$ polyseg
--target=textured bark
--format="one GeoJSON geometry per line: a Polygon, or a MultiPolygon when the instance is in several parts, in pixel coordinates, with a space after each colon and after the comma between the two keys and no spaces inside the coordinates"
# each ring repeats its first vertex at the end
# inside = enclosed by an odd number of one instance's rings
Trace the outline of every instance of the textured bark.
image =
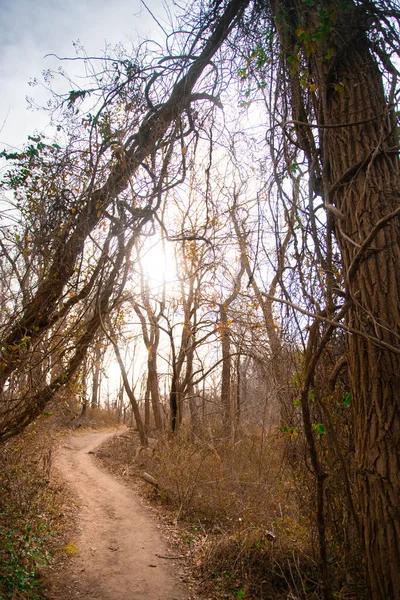
{"type": "MultiPolygon", "coordinates": [[[[356,455],[362,525],[371,599],[400,598],[400,520],[399,509],[400,487],[400,367],[399,356],[360,336],[348,336],[348,360],[354,400],[356,455]]],[[[349,183],[332,195],[332,200],[344,216],[343,233],[361,245],[378,222],[399,207],[399,182],[397,156],[384,153],[398,143],[389,132],[384,120],[391,122],[387,116],[361,126],[334,132],[325,149],[326,160],[331,166],[330,180],[333,185],[349,169],[372,153],[377,152],[349,183]]],[[[400,236],[398,217],[378,232],[356,269],[351,268],[359,250],[349,243],[339,231],[337,237],[342,253],[344,270],[348,275],[346,285],[348,293],[354,302],[348,320],[350,326],[367,334],[372,334],[391,346],[399,348],[400,318],[400,236]]],[[[338,74],[349,91],[349,101],[334,97],[329,104],[328,122],[347,122],[356,116],[370,119],[386,111],[380,75],[366,48],[360,44],[351,49],[338,74]]]]}
{"type": "MultiPolygon", "coordinates": [[[[354,425],[361,517],[370,593],[372,599],[400,598],[400,527],[399,510],[400,488],[400,368],[399,356],[360,336],[348,336],[348,361],[354,400],[354,425]]],[[[397,157],[383,151],[397,146],[397,140],[390,134],[391,120],[385,111],[386,105],[379,71],[368,51],[364,37],[360,37],[349,47],[335,77],[343,83],[348,99],[337,93],[329,93],[324,123],[345,123],[358,118],[373,120],[360,126],[334,130],[324,137],[325,162],[330,165],[330,182],[333,186],[349,168],[371,156],[350,182],[334,192],[330,201],[345,215],[341,227],[346,235],[361,245],[379,221],[399,207],[399,169],[397,157]]],[[[337,230],[337,237],[341,250],[344,268],[347,275],[346,290],[354,302],[348,318],[349,325],[367,334],[371,333],[388,344],[398,348],[400,328],[400,281],[398,276],[400,263],[400,232],[398,218],[379,231],[354,271],[351,266],[359,251],[337,230]]]]}
{"type": "MultiPolygon", "coordinates": [[[[400,327],[400,251],[398,139],[391,110],[385,98],[381,74],[368,46],[364,12],[349,1],[338,10],[325,39],[320,40],[309,57],[309,74],[318,91],[314,98],[323,169],[325,204],[334,206],[335,230],[341,253],[347,295],[352,304],[347,316],[347,324],[361,333],[349,335],[347,357],[352,385],[356,458],[360,504],[361,527],[366,561],[369,597],[374,600],[400,599],[400,526],[399,509],[400,487],[400,361],[398,352],[400,327]],[[327,59],[328,49],[333,58],[327,59]]],[[[288,55],[299,42],[297,31],[315,32],[321,12],[329,10],[329,2],[320,1],[309,6],[302,2],[272,3],[283,47],[288,55]]],[[[299,126],[304,137],[311,128],[299,126]]],[[[298,107],[294,107],[294,118],[299,119],[298,107]]]]}

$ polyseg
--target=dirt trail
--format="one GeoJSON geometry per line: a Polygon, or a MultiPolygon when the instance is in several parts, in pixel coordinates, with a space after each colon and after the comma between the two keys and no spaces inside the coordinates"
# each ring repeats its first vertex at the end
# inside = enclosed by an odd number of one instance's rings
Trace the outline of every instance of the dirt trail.
{"type": "Polygon", "coordinates": [[[101,600],[188,600],[189,594],[177,577],[178,561],[162,558],[169,555],[166,545],[148,511],[133,492],[96,464],[92,452],[108,438],[116,433],[95,432],[82,435],[71,436],[65,439],[59,452],[56,465],[63,478],[72,486],[81,505],[79,539],[73,541],[79,551],[68,561],[68,571],[55,578],[50,597],[55,600],[71,600],[75,598],[101,600]]]}

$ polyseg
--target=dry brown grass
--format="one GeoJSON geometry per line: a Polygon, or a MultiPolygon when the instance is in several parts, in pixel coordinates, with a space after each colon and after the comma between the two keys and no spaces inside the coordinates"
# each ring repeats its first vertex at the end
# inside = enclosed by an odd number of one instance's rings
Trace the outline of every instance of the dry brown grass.
{"type": "Polygon", "coordinates": [[[50,409],[54,417],[54,424],[59,430],[78,429],[80,428],[85,429],[89,428],[98,429],[109,427],[114,427],[118,425],[120,420],[120,416],[117,410],[112,408],[107,409],[102,407],[94,408],[88,406],[85,414],[82,414],[82,405],[76,402],[75,397],[67,397],[57,400],[50,409]]]}
{"type": "MultiPolygon", "coordinates": [[[[137,483],[145,470],[159,482],[158,490],[142,482],[140,486],[150,500],[167,510],[166,519],[179,538],[182,553],[188,557],[200,591],[207,599],[242,598],[246,600],[315,599],[322,597],[319,581],[315,520],[312,505],[313,477],[304,465],[304,445],[298,437],[290,439],[276,431],[267,435],[260,431],[239,431],[236,442],[227,441],[218,430],[203,432],[201,437],[184,430],[172,438],[165,436],[152,441],[150,449],[140,450],[137,435],[131,432],[113,439],[99,453],[106,466],[119,475],[137,483]],[[289,467],[288,454],[294,459],[289,467]]],[[[355,535],[351,523],[338,524],[335,513],[328,517],[328,528],[331,574],[336,597],[343,600],[362,598],[363,592],[360,582],[360,569],[354,570],[357,549],[343,541],[343,526],[347,528],[347,537],[355,535]]],[[[328,504],[344,502],[338,473],[333,470],[334,476],[328,486],[328,491],[335,494],[328,504]]]]}
{"type": "Polygon", "coordinates": [[[181,432],[176,438],[160,438],[149,466],[152,475],[158,480],[161,489],[171,503],[179,512],[179,516],[187,518],[192,515],[202,516],[203,520],[215,523],[238,522],[271,528],[275,516],[277,503],[285,506],[289,501],[289,496],[283,484],[285,479],[284,468],[280,453],[271,449],[278,443],[275,436],[261,437],[257,434],[243,433],[238,441],[232,443],[221,437],[209,434],[204,438],[195,437],[189,433],[181,432]]]}

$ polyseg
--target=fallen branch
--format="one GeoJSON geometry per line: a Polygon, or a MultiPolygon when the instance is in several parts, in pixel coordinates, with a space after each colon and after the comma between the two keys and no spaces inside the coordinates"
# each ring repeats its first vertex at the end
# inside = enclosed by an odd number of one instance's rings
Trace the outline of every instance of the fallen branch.
{"type": "Polygon", "coordinates": [[[143,480],[150,484],[157,489],[159,489],[159,485],[156,479],[147,473],[145,471],[142,476],[141,476],[143,480]]]}
{"type": "Polygon", "coordinates": [[[157,554],[156,555],[157,557],[162,559],[175,560],[182,560],[186,558],[186,556],[168,556],[157,554]]]}

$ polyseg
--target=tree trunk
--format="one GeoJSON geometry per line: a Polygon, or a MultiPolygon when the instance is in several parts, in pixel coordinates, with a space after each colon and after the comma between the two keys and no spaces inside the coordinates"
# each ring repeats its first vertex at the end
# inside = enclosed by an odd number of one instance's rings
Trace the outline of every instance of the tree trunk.
{"type": "Polygon", "coordinates": [[[126,392],[131,404],[132,410],[135,418],[136,424],[138,430],[140,441],[143,447],[147,445],[147,437],[144,424],[140,412],[139,405],[135,397],[133,390],[130,385],[124,363],[123,362],[119,348],[113,338],[111,339],[116,357],[120,368],[121,374],[126,392]]]}
{"type": "Polygon", "coordinates": [[[229,435],[232,427],[231,402],[231,361],[230,336],[227,313],[224,304],[221,304],[220,309],[221,340],[222,362],[221,389],[222,420],[225,433],[229,435]]]}
{"type": "MultiPolygon", "coordinates": [[[[221,346],[222,358],[221,398],[221,402],[223,413],[223,425],[227,436],[232,435],[234,424],[232,419],[231,394],[231,369],[232,365],[231,348],[231,333],[229,328],[228,311],[233,302],[237,299],[241,289],[242,279],[245,272],[248,261],[244,246],[239,239],[240,257],[239,269],[233,281],[233,287],[231,292],[224,302],[219,305],[220,327],[221,346]]],[[[231,215],[234,220],[235,207],[231,211],[231,215]]],[[[237,199],[235,195],[234,200],[235,205],[237,199]]]]}
{"type": "MultiPolygon", "coordinates": [[[[350,243],[337,228],[337,237],[341,250],[344,270],[347,275],[346,290],[353,302],[348,319],[348,325],[364,334],[378,338],[379,343],[357,335],[349,335],[347,356],[352,384],[356,457],[362,526],[367,563],[370,597],[374,599],[400,598],[400,527],[399,510],[400,486],[400,357],[380,343],[399,349],[400,315],[400,287],[399,283],[400,245],[399,217],[388,221],[375,235],[364,252],[350,243]]],[[[331,165],[331,184],[339,180],[346,171],[370,155],[370,159],[345,188],[331,195],[333,202],[344,216],[341,228],[344,234],[361,246],[381,220],[399,208],[398,158],[389,151],[398,144],[382,119],[343,131],[335,131],[325,149],[326,159],[331,165]]],[[[347,53],[348,58],[338,74],[348,90],[349,99],[331,98],[328,122],[348,122],[353,118],[372,119],[386,110],[380,75],[366,48],[356,46],[347,53]]]]}
{"type": "Polygon", "coordinates": [[[87,412],[88,401],[87,398],[87,360],[86,357],[83,361],[82,365],[81,374],[81,384],[82,388],[81,395],[82,408],[81,412],[81,416],[86,416],[87,412]]]}
{"type": "Polygon", "coordinates": [[[179,416],[178,411],[179,403],[178,398],[177,379],[175,374],[173,374],[172,377],[170,392],[170,428],[172,433],[176,432],[179,426],[179,416]]]}
{"type": "Polygon", "coordinates": [[[117,405],[118,423],[120,423],[122,419],[123,408],[124,404],[124,386],[123,383],[120,387],[119,393],[118,394],[117,405]]]}
{"type": "Polygon", "coordinates": [[[155,335],[152,336],[153,342],[152,347],[148,350],[150,354],[148,362],[148,382],[151,395],[151,402],[152,408],[156,429],[159,431],[163,431],[163,421],[161,411],[161,404],[158,381],[157,362],[157,353],[159,333],[157,334],[157,343],[155,343],[155,335]]]}
{"type": "Polygon", "coordinates": [[[158,431],[162,431],[164,427],[161,409],[161,403],[158,382],[157,359],[158,349],[160,337],[160,331],[158,322],[162,312],[162,306],[157,316],[150,303],[148,287],[144,280],[143,272],[141,270],[141,294],[142,300],[147,316],[147,322],[141,307],[137,303],[133,303],[133,307],[140,320],[143,339],[148,353],[147,370],[147,376],[146,399],[148,399],[147,393],[151,398],[151,402],[153,413],[155,426],[158,431]]]}
{"type": "Polygon", "coordinates": [[[241,368],[242,368],[241,361],[241,354],[239,353],[237,357],[236,364],[236,383],[235,406],[235,426],[236,430],[240,425],[241,419],[242,391],[242,387],[241,368]]]}
{"type": "Polygon", "coordinates": [[[186,395],[188,399],[191,427],[193,431],[198,432],[200,427],[200,420],[198,407],[197,402],[197,397],[193,380],[193,371],[194,349],[193,340],[194,339],[190,338],[190,344],[188,349],[186,370],[186,374],[185,379],[187,380],[186,395]]]}
{"type": "Polygon", "coordinates": [[[99,382],[100,378],[101,358],[101,352],[100,348],[97,343],[95,346],[94,360],[93,371],[92,390],[91,407],[95,408],[99,406],[99,382]]]}
{"type": "Polygon", "coordinates": [[[147,377],[146,385],[145,398],[144,404],[145,406],[145,429],[147,434],[149,433],[150,429],[150,396],[151,394],[150,389],[149,378],[147,377]]]}
{"type": "MultiPolygon", "coordinates": [[[[360,333],[348,335],[347,357],[352,386],[356,459],[362,536],[366,560],[368,597],[374,600],[400,599],[400,528],[399,509],[400,487],[400,368],[399,345],[400,319],[400,251],[398,139],[391,106],[386,101],[382,83],[382,76],[370,51],[366,33],[368,16],[349,1],[338,10],[325,37],[308,50],[310,81],[317,87],[316,116],[319,128],[318,137],[321,146],[325,202],[330,218],[334,214],[336,236],[341,252],[346,293],[352,304],[347,316],[347,325],[360,333]]],[[[281,38],[287,53],[299,40],[299,30],[311,35],[316,31],[323,14],[328,14],[329,2],[321,1],[306,7],[304,3],[283,2],[283,13],[277,3],[273,3],[281,38]],[[287,30],[293,37],[288,39],[287,30]]],[[[311,128],[299,126],[304,131],[311,128]]]]}
{"type": "MultiPolygon", "coordinates": [[[[347,292],[353,302],[348,319],[349,326],[398,349],[400,326],[400,237],[399,218],[389,220],[371,239],[364,251],[350,243],[347,236],[361,246],[381,220],[399,208],[399,168],[397,156],[389,151],[398,145],[398,138],[390,131],[392,123],[387,112],[380,74],[369,52],[364,35],[360,36],[348,49],[336,72],[336,80],[344,84],[346,98],[339,92],[328,93],[325,123],[347,123],[354,119],[371,120],[359,126],[337,129],[324,136],[325,163],[330,164],[330,185],[334,186],[346,172],[361,161],[368,160],[347,184],[334,192],[330,199],[344,216],[343,223],[337,223],[336,232],[342,255],[347,292]]],[[[400,486],[400,357],[377,342],[352,334],[348,338],[348,365],[352,384],[356,457],[362,528],[370,598],[377,600],[400,598],[400,527],[399,510],[400,486]]]]}

